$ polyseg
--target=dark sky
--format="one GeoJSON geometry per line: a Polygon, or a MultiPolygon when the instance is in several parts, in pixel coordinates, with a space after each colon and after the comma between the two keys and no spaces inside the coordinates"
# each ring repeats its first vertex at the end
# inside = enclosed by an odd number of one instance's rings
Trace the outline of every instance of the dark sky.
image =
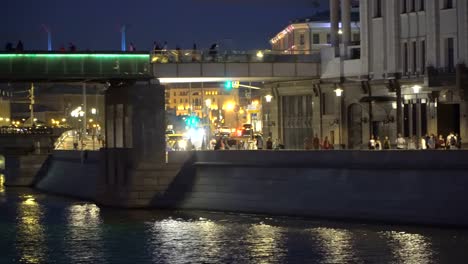
{"type": "MultiPolygon", "coordinates": [[[[127,42],[134,42],[138,50],[149,50],[154,40],[161,42],[167,40],[171,49],[177,44],[184,48],[190,48],[195,41],[200,49],[208,48],[210,44],[217,42],[234,49],[246,49],[269,48],[268,40],[287,25],[289,20],[312,15],[317,9],[312,0],[74,0],[2,0],[3,13],[0,17],[0,37],[2,48],[7,41],[15,43],[20,39],[24,42],[25,49],[43,50],[47,48],[46,34],[40,24],[48,25],[53,33],[53,48],[57,49],[63,44],[66,48],[69,42],[73,42],[80,49],[103,50],[118,50],[120,46],[119,26],[123,24],[129,24],[127,42]]],[[[321,3],[319,9],[327,8],[328,0],[317,0],[321,3]]]]}

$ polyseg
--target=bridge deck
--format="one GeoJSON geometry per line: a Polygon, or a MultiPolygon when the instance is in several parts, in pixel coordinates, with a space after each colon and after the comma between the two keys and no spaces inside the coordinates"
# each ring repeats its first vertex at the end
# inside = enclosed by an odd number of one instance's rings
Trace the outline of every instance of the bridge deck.
{"type": "Polygon", "coordinates": [[[75,52],[71,53],[59,52],[26,52],[22,53],[0,53],[0,81],[71,81],[94,80],[129,79],[143,80],[152,78],[152,74],[150,66],[150,55],[146,53],[129,53],[117,52],[87,53],[75,52]]]}

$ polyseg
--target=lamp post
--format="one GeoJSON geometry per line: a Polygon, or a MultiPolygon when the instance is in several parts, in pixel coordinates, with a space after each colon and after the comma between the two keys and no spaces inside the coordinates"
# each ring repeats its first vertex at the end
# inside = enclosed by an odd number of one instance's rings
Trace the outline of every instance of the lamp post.
{"type": "Polygon", "coordinates": [[[211,106],[212,102],[209,98],[205,100],[206,112],[207,132],[206,130],[205,137],[205,147],[210,148],[207,146],[209,146],[211,135],[211,117],[210,119],[211,111],[211,106]]]}
{"type": "Polygon", "coordinates": [[[342,103],[344,96],[343,98],[343,94],[344,90],[339,87],[334,90],[334,91],[339,102],[339,118],[337,124],[338,122],[339,136],[339,141],[340,149],[342,149],[342,113],[343,115],[342,107],[343,103],[342,103]]]}
{"type": "Polygon", "coordinates": [[[266,94],[268,95],[265,95],[265,100],[268,106],[267,108],[267,112],[265,120],[267,124],[268,130],[268,137],[271,137],[270,124],[271,124],[270,119],[270,104],[273,98],[274,97],[270,94],[266,94]]]}
{"type": "Polygon", "coordinates": [[[416,100],[416,110],[415,108],[416,114],[416,133],[417,141],[416,143],[419,148],[422,129],[421,118],[421,102],[418,96],[420,93],[422,89],[423,88],[419,85],[415,85],[413,86],[412,87],[413,93],[415,94],[416,100]]]}

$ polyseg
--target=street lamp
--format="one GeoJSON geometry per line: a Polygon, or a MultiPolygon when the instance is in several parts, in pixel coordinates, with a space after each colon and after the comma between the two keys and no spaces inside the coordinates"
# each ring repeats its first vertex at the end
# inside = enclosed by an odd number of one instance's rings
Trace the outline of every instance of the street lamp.
{"type": "Polygon", "coordinates": [[[341,97],[344,91],[344,90],[338,87],[338,89],[337,87],[334,91],[337,97],[341,97]]]}
{"type": "Polygon", "coordinates": [[[412,89],[415,94],[419,94],[422,88],[420,85],[414,85],[412,88],[412,89]]]}
{"type": "Polygon", "coordinates": [[[273,96],[271,94],[267,94],[266,96],[265,94],[265,100],[268,105],[267,109],[266,118],[266,122],[268,129],[268,136],[271,137],[270,124],[271,126],[270,117],[270,107],[269,103],[271,103],[273,96]]]}
{"type": "Polygon", "coordinates": [[[342,142],[342,130],[341,126],[342,120],[343,111],[342,106],[343,108],[343,101],[342,103],[343,98],[343,94],[344,90],[339,87],[337,87],[334,91],[336,95],[340,100],[339,101],[339,121],[338,119],[339,139],[340,148],[341,150],[342,142]]]}

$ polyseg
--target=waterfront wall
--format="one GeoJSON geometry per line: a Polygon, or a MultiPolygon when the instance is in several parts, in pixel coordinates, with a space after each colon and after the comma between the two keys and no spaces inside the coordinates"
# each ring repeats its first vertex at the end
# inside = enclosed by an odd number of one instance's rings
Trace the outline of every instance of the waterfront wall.
{"type": "Polygon", "coordinates": [[[154,208],[212,210],[267,214],[287,215],[358,220],[382,221],[392,223],[405,223],[468,226],[468,195],[465,190],[468,185],[468,161],[465,157],[468,151],[255,151],[170,152],[167,165],[154,162],[124,163],[128,158],[129,151],[102,150],[98,152],[90,152],[85,160],[81,152],[54,152],[47,173],[36,186],[39,190],[91,200],[102,205],[129,208],[154,208]]]}
{"type": "Polygon", "coordinates": [[[164,193],[155,198],[150,205],[155,207],[214,210],[349,219],[360,219],[393,222],[427,224],[458,225],[468,225],[468,195],[465,190],[468,185],[468,162],[465,157],[468,153],[464,151],[331,151],[312,152],[300,151],[241,151],[223,151],[219,152],[195,152],[190,158],[181,153],[174,154],[169,159],[175,161],[187,160],[192,170],[177,175],[164,193]]]}
{"type": "Polygon", "coordinates": [[[97,192],[97,183],[100,173],[100,163],[101,157],[100,152],[76,151],[55,151],[50,156],[46,172],[41,175],[37,175],[35,187],[40,190],[51,193],[69,196],[82,199],[91,200],[96,200],[97,192]]]}
{"type": "Polygon", "coordinates": [[[48,154],[28,154],[24,155],[4,155],[4,169],[0,168],[0,172],[3,172],[5,176],[5,185],[15,187],[28,187],[33,186],[38,176],[46,170],[47,163],[48,159],[48,154]]]}

